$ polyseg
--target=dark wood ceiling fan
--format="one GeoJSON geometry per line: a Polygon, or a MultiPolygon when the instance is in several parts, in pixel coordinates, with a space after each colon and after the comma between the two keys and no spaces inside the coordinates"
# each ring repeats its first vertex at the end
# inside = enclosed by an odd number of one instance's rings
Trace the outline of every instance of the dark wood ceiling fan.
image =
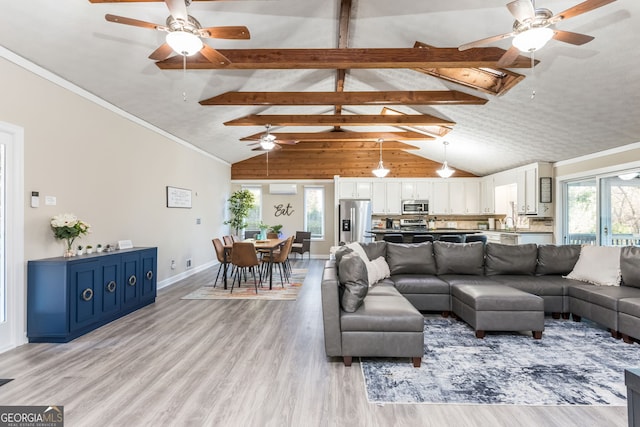
{"type": "Polygon", "coordinates": [[[538,50],[551,38],[556,40],[575,45],[582,45],[594,39],[594,37],[582,34],[552,28],[554,24],[596,9],[611,3],[616,0],[587,0],[555,15],[548,9],[535,7],[535,0],[516,0],[505,5],[516,20],[511,32],[485,38],[459,46],[460,51],[481,46],[508,38],[514,37],[513,46],[506,51],[497,64],[500,67],[507,67],[513,63],[521,52],[532,52],[538,50]]]}
{"type": "MultiPolygon", "coordinates": [[[[167,32],[167,40],[148,57],[158,61],[168,58],[173,52],[185,56],[189,56],[199,52],[210,62],[227,65],[232,61],[215,49],[204,43],[202,39],[210,38],[231,39],[250,39],[250,34],[248,28],[244,26],[203,27],[195,18],[188,14],[187,7],[191,2],[190,0],[163,0],[170,12],[165,25],[156,24],[131,18],[108,14],[104,16],[107,21],[121,24],[167,32]]],[[[93,3],[129,2],[127,0],[89,0],[93,3]]],[[[160,1],[158,0],[142,0],[146,1],[160,1]]]]}
{"type": "Polygon", "coordinates": [[[266,131],[260,138],[259,142],[248,145],[251,146],[257,146],[251,150],[254,151],[267,151],[278,150],[282,149],[281,145],[294,145],[299,142],[296,140],[280,140],[274,135],[270,133],[271,124],[265,125],[266,131]]]}

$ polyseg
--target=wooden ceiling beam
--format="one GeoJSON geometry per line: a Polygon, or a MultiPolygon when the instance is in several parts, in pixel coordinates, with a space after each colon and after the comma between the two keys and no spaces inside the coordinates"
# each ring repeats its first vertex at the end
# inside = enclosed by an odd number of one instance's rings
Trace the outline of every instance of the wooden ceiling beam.
{"type": "MultiPolygon", "coordinates": [[[[324,141],[307,141],[292,145],[282,146],[283,150],[296,151],[364,151],[366,150],[379,152],[380,148],[379,143],[375,142],[353,141],[330,142],[324,141]]],[[[382,151],[408,150],[419,150],[420,148],[412,145],[394,141],[385,141],[382,145],[382,151]]]]}
{"type": "MultiPolygon", "coordinates": [[[[352,6],[352,0],[341,0],[340,13],[338,25],[338,48],[343,49],[348,48],[349,30],[352,6]]],[[[346,69],[338,69],[336,71],[335,92],[344,92],[344,87],[346,76],[346,69]]],[[[335,104],[334,110],[334,114],[342,114],[342,104],[335,104]]]]}
{"type": "Polygon", "coordinates": [[[200,101],[201,105],[334,105],[478,105],[484,105],[488,100],[458,91],[363,91],[361,92],[227,92],[211,98],[200,101]]]}
{"type": "MultiPolygon", "coordinates": [[[[367,141],[374,142],[380,139],[387,141],[426,141],[435,139],[434,137],[425,135],[421,133],[408,131],[404,132],[366,132],[344,131],[331,131],[327,132],[311,132],[305,133],[299,132],[295,133],[273,132],[270,134],[275,136],[277,140],[312,141],[323,141],[327,142],[334,141],[367,141]]],[[[258,141],[265,134],[263,132],[242,138],[240,141],[258,141]]]]}
{"type": "Polygon", "coordinates": [[[341,126],[345,125],[358,126],[370,126],[427,125],[452,126],[456,123],[449,121],[430,115],[332,115],[324,115],[251,115],[226,122],[223,125],[230,126],[264,126],[269,124],[277,126],[341,126]]]}
{"type": "MultiPolygon", "coordinates": [[[[228,58],[231,63],[226,65],[211,62],[199,53],[187,58],[186,68],[191,69],[357,69],[380,68],[438,68],[495,67],[506,50],[496,47],[485,47],[460,51],[456,48],[435,48],[427,49],[405,48],[384,48],[276,49],[217,49],[218,52],[228,58]]],[[[183,66],[183,56],[177,55],[155,63],[161,69],[172,69],[181,70],[183,66]]],[[[521,56],[508,68],[530,68],[531,64],[529,58],[521,56]]]]}

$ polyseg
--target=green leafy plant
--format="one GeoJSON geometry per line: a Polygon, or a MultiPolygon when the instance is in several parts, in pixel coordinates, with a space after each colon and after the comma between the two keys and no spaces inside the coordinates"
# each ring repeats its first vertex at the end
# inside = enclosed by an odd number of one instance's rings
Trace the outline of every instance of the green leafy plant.
{"type": "Polygon", "coordinates": [[[253,193],[246,189],[235,191],[228,200],[231,218],[223,223],[228,224],[235,230],[236,234],[240,234],[238,232],[246,227],[246,219],[249,215],[249,211],[255,206],[255,199],[253,193]]]}
{"type": "Polygon", "coordinates": [[[258,228],[261,230],[265,230],[270,229],[270,226],[267,224],[261,221],[258,225],[258,228]]]}
{"type": "Polygon", "coordinates": [[[279,224],[278,225],[274,225],[270,227],[270,232],[277,233],[279,234],[283,226],[284,225],[279,224]]]}
{"type": "Polygon", "coordinates": [[[80,220],[73,214],[61,214],[53,217],[50,222],[51,227],[55,238],[65,241],[67,250],[71,251],[74,240],[79,237],[90,232],[90,225],[84,221],[80,220]]]}

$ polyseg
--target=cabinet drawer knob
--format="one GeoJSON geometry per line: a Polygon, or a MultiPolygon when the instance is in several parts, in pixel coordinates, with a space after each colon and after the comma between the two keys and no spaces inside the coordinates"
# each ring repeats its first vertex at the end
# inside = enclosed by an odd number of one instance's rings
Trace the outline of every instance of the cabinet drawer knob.
{"type": "Polygon", "coordinates": [[[111,280],[107,285],[106,288],[108,292],[113,293],[116,289],[117,285],[115,281],[111,280]]]}
{"type": "Polygon", "coordinates": [[[131,286],[135,286],[137,281],[136,277],[135,275],[131,275],[128,280],[129,285],[131,286]]]}
{"type": "Polygon", "coordinates": [[[153,278],[153,270],[152,272],[151,270],[146,273],[146,277],[148,280],[152,280],[153,278]]]}
{"type": "Polygon", "coordinates": [[[84,301],[90,301],[92,298],[94,293],[92,289],[88,288],[87,288],[82,292],[81,296],[84,301]]]}

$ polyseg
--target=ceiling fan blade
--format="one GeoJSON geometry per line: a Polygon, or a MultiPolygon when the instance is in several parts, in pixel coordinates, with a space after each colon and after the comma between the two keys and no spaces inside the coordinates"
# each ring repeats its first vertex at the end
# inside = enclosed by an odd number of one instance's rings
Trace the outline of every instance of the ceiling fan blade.
{"type": "Polygon", "coordinates": [[[507,7],[510,12],[516,19],[518,21],[522,23],[528,20],[535,18],[535,8],[530,0],[515,0],[515,1],[508,3],[507,7]]]}
{"type": "Polygon", "coordinates": [[[595,38],[592,36],[571,32],[560,30],[554,30],[555,33],[553,37],[556,40],[575,45],[582,45],[591,41],[595,38]]]}
{"type": "Polygon", "coordinates": [[[105,19],[110,22],[139,27],[163,31],[168,31],[167,27],[160,25],[144,21],[134,19],[120,16],[110,14],[106,14],[105,19]]]}
{"type": "Polygon", "coordinates": [[[520,54],[519,49],[512,45],[503,55],[497,63],[498,68],[505,68],[512,64],[517,58],[520,54]]]}
{"type": "Polygon", "coordinates": [[[463,51],[472,48],[477,47],[497,41],[505,39],[514,36],[513,32],[507,33],[489,37],[464,44],[458,47],[458,51],[463,51]]]}
{"type": "Polygon", "coordinates": [[[300,141],[292,140],[275,140],[276,144],[287,145],[295,145],[300,141]]]}
{"type": "Polygon", "coordinates": [[[185,0],[164,0],[169,10],[171,15],[176,19],[180,19],[184,21],[188,21],[188,14],[186,5],[185,0]]]}
{"type": "Polygon", "coordinates": [[[167,43],[163,43],[160,47],[155,50],[148,58],[153,60],[160,61],[165,59],[170,56],[173,52],[173,50],[167,43]]]}
{"type": "Polygon", "coordinates": [[[200,53],[212,63],[217,63],[221,64],[226,65],[230,64],[231,62],[228,58],[216,50],[205,44],[204,44],[202,50],[201,48],[200,53]]]}
{"type": "Polygon", "coordinates": [[[243,26],[223,26],[221,27],[215,27],[203,28],[197,31],[201,37],[208,38],[231,39],[250,39],[250,33],[247,27],[243,26]]]}
{"type": "Polygon", "coordinates": [[[549,21],[553,23],[571,18],[590,11],[606,5],[616,0],[587,0],[572,7],[564,11],[553,16],[549,21]]]}

